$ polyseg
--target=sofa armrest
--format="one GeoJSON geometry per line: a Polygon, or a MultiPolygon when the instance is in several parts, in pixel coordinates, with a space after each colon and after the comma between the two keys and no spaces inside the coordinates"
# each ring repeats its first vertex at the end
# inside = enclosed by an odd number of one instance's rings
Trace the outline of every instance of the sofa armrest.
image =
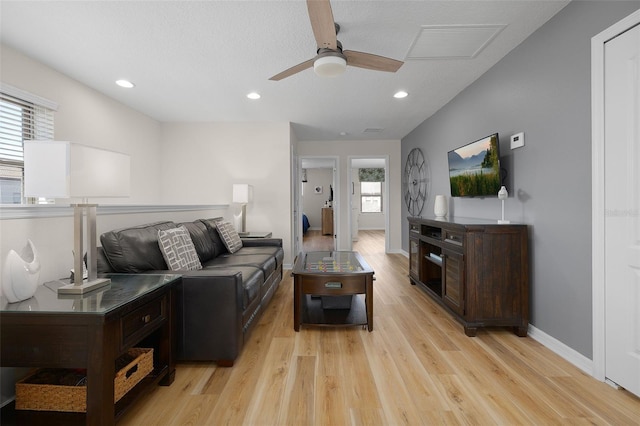
{"type": "Polygon", "coordinates": [[[282,247],[282,238],[241,238],[244,247],[249,247],[272,246],[282,247]]]}
{"type": "Polygon", "coordinates": [[[219,361],[232,362],[238,356],[243,344],[242,316],[243,290],[241,272],[224,269],[210,270],[187,271],[183,272],[182,282],[178,289],[178,346],[178,359],[219,361]]]}

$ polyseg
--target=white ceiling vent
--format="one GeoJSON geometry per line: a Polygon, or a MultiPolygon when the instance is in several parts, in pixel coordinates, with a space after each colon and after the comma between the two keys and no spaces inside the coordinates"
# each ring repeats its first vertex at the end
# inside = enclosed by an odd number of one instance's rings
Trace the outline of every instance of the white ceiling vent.
{"type": "Polygon", "coordinates": [[[423,26],[416,39],[413,43],[408,53],[407,60],[432,59],[452,59],[457,58],[470,59],[476,57],[507,25],[449,25],[445,26],[437,25],[430,25],[428,26],[423,26]]]}
{"type": "Polygon", "coordinates": [[[379,133],[383,131],[385,129],[379,128],[367,128],[365,129],[364,129],[363,133],[379,133]]]}

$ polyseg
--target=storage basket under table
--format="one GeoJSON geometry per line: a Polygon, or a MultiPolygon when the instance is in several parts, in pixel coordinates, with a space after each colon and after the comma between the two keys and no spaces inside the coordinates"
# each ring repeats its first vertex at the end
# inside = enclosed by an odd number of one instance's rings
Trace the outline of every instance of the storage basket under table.
{"type": "MultiPolygon", "coordinates": [[[[86,386],[71,386],[48,384],[40,384],[28,383],[33,374],[16,383],[16,409],[23,410],[75,412],[86,412],[86,386]]],[[[116,373],[114,384],[114,403],[118,401],[147,375],[153,371],[153,348],[132,348],[127,351],[128,355],[135,358],[116,373]]]]}

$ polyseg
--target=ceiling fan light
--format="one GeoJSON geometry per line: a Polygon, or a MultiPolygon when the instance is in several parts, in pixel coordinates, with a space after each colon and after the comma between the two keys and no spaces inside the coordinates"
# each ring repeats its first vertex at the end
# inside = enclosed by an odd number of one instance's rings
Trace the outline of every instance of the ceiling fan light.
{"type": "Polygon", "coordinates": [[[322,77],[335,77],[341,74],[345,71],[347,65],[346,61],[343,57],[337,56],[324,56],[319,58],[314,61],[314,70],[316,74],[322,77]]]}

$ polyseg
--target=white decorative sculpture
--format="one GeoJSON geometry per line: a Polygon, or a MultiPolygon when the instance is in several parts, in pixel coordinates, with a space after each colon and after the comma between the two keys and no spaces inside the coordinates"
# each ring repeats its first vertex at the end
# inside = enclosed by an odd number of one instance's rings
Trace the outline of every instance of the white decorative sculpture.
{"type": "Polygon", "coordinates": [[[10,303],[19,302],[30,298],[35,294],[38,284],[40,269],[40,263],[37,251],[31,240],[28,240],[20,255],[15,250],[10,250],[6,259],[2,279],[2,291],[4,295],[10,303]]]}
{"type": "Polygon", "coordinates": [[[502,219],[498,219],[498,224],[509,224],[510,222],[509,220],[505,220],[504,215],[504,205],[505,201],[508,197],[508,192],[505,186],[501,186],[501,187],[497,195],[498,195],[498,199],[501,200],[502,208],[502,219]]]}
{"type": "Polygon", "coordinates": [[[434,213],[437,219],[441,219],[445,217],[446,216],[448,212],[448,208],[446,196],[442,195],[436,195],[435,199],[434,208],[434,213]]]}

